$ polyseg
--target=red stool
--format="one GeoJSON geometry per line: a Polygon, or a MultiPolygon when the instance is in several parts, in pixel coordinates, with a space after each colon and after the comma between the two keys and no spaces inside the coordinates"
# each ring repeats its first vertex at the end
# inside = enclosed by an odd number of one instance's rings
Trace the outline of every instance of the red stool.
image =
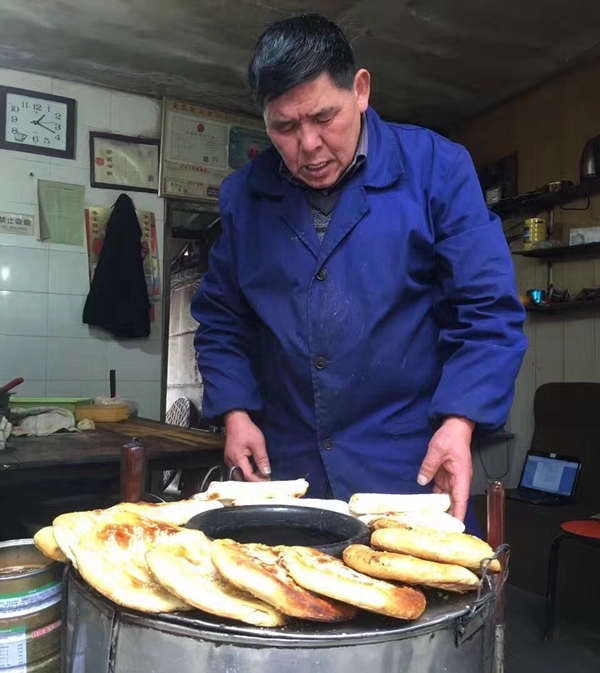
{"type": "Polygon", "coordinates": [[[567,539],[576,540],[581,543],[591,546],[600,546],[600,520],[594,519],[581,520],[561,523],[561,533],[552,541],[549,557],[546,598],[544,631],[543,635],[546,640],[552,640],[555,618],[556,589],[558,570],[558,557],[562,541],[567,539]]]}

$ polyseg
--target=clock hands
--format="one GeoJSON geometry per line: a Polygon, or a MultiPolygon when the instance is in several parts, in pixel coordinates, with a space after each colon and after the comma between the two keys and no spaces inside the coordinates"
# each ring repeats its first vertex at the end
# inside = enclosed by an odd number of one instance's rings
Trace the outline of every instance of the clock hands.
{"type": "MultiPolygon", "coordinates": [[[[32,120],[31,123],[45,129],[46,130],[55,134],[57,132],[56,131],[41,123],[43,119],[44,119],[46,115],[45,114],[37,120],[32,120]]],[[[54,122],[50,122],[48,123],[52,123],[54,122]]]]}

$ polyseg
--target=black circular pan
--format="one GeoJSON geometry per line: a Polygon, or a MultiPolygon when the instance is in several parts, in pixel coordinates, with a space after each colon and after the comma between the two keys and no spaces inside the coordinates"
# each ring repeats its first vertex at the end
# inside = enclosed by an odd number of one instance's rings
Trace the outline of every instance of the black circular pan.
{"type": "Polygon", "coordinates": [[[370,532],[367,526],[358,519],[342,513],[321,509],[291,505],[249,505],[237,507],[227,507],[211,510],[198,514],[189,521],[186,527],[200,530],[211,539],[232,539],[240,543],[259,543],[272,546],[278,545],[311,547],[340,559],[345,548],[352,544],[369,544],[370,532]]]}

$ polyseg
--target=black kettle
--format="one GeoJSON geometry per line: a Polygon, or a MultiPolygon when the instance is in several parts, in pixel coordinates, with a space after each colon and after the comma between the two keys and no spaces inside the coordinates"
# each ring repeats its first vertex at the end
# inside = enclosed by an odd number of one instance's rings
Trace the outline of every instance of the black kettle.
{"type": "Polygon", "coordinates": [[[580,165],[580,183],[588,180],[600,178],[600,135],[587,141],[581,156],[580,165]]]}

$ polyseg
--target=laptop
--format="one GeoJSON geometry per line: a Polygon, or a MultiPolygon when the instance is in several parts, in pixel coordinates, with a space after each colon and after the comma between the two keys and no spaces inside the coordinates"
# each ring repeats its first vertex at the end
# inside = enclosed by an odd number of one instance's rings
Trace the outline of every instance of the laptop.
{"type": "Polygon", "coordinates": [[[507,489],[505,493],[506,498],[539,505],[561,505],[573,503],[581,467],[581,463],[578,458],[551,453],[547,454],[539,452],[529,451],[527,454],[520,479],[518,489],[507,489]]]}

